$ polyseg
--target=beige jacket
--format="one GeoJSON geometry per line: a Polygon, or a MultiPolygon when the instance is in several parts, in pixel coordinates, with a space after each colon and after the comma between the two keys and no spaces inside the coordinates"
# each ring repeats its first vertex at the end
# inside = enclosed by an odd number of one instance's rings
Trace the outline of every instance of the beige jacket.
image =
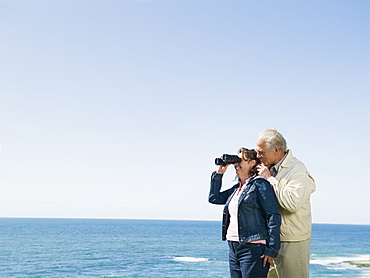
{"type": "Polygon", "coordinates": [[[279,168],[276,177],[270,177],[268,180],[274,189],[279,205],[279,209],[281,214],[282,220],[280,231],[281,241],[300,241],[305,240],[311,237],[312,224],[311,213],[310,196],[316,189],[315,181],[306,168],[303,163],[294,157],[291,150],[288,150],[288,153],[279,168]]]}

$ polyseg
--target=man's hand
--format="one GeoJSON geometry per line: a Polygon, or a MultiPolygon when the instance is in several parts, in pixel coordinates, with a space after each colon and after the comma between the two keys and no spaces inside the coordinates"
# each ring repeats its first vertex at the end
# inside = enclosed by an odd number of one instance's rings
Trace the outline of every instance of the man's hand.
{"type": "Polygon", "coordinates": [[[262,164],[260,165],[258,165],[257,168],[259,175],[266,179],[267,179],[272,176],[269,169],[264,165],[262,164]]]}
{"type": "Polygon", "coordinates": [[[266,255],[262,255],[261,258],[265,259],[263,261],[263,267],[264,267],[268,264],[266,263],[271,263],[273,259],[274,258],[266,255]]]}

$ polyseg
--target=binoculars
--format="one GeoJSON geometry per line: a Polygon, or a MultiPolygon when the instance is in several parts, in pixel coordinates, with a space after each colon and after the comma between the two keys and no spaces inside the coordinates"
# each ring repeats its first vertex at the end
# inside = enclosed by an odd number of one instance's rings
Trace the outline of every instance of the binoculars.
{"type": "Polygon", "coordinates": [[[215,163],[216,165],[220,165],[224,166],[228,164],[232,164],[239,163],[243,160],[236,155],[224,154],[223,153],[222,158],[217,158],[215,159],[215,163]]]}

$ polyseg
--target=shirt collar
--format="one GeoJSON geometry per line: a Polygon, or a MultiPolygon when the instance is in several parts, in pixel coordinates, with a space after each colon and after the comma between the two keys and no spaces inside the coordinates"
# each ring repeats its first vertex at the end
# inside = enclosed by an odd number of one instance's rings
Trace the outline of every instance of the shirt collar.
{"type": "Polygon", "coordinates": [[[270,168],[270,170],[271,174],[275,177],[277,175],[279,168],[288,154],[288,152],[286,152],[284,156],[280,161],[270,168]]]}

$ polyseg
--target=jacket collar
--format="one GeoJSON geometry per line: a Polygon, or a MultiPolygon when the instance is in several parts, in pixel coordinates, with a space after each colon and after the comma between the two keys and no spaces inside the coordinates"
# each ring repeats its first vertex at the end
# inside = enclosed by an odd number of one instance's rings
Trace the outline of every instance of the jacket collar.
{"type": "Polygon", "coordinates": [[[287,150],[287,154],[283,160],[280,166],[281,167],[283,168],[288,167],[290,166],[294,157],[293,158],[292,150],[288,149],[287,150]]]}

